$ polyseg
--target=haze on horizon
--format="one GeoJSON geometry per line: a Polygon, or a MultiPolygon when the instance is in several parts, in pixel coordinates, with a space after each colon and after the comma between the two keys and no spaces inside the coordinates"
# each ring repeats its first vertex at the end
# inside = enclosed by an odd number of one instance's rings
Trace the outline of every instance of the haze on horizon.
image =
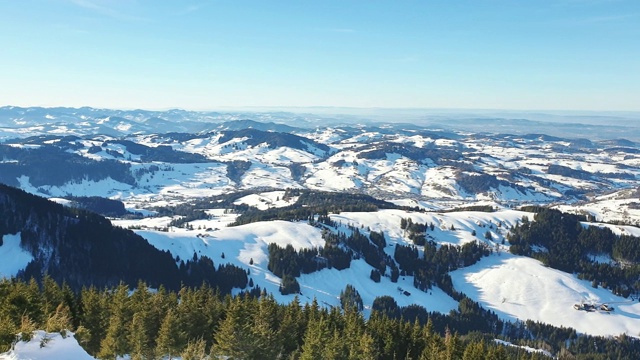
{"type": "Polygon", "coordinates": [[[4,47],[0,59],[0,105],[164,109],[208,110],[229,107],[302,107],[557,110],[608,111],[640,111],[640,2],[633,0],[545,0],[530,2],[499,0],[463,0],[455,2],[417,1],[271,1],[206,1],[192,2],[137,0],[0,0],[0,39],[4,47]]]}

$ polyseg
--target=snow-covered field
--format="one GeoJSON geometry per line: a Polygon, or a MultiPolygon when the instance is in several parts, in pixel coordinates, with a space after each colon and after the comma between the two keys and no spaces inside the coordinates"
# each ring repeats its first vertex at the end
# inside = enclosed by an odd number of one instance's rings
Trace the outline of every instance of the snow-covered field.
{"type": "MultiPolygon", "coordinates": [[[[434,223],[434,230],[427,230],[428,237],[439,243],[461,245],[471,241],[484,242],[497,252],[472,266],[451,272],[455,288],[507,320],[535,320],[558,326],[572,327],[583,333],[612,336],[624,333],[636,337],[640,337],[640,303],[616,296],[606,289],[592,287],[590,282],[577,279],[574,275],[546,267],[535,259],[509,254],[506,232],[524,217],[533,220],[533,214],[514,210],[503,210],[491,213],[468,211],[445,213],[408,212],[401,210],[382,210],[375,212],[346,212],[330,215],[338,225],[333,231],[348,233],[353,227],[365,231],[382,231],[387,241],[386,252],[393,257],[395,244],[412,244],[400,227],[401,218],[408,218],[417,223],[434,223]],[[616,308],[612,313],[576,311],[572,306],[577,303],[608,304],[616,308]],[[484,239],[486,231],[492,234],[492,240],[484,239]]],[[[191,224],[204,230],[173,229],[169,232],[142,230],[136,231],[153,245],[183,259],[205,255],[213,259],[215,264],[228,262],[249,270],[254,283],[274,294],[277,300],[283,303],[290,302],[294,295],[282,295],[277,291],[281,280],[268,271],[268,243],[275,243],[283,247],[290,244],[297,249],[323,246],[324,242],[319,229],[302,222],[295,223],[282,221],[260,222],[234,227],[222,227],[215,220],[197,220],[191,224]]],[[[339,293],[349,284],[353,285],[362,296],[367,314],[375,297],[385,295],[393,296],[400,306],[415,304],[424,306],[427,310],[445,313],[457,308],[457,303],[438,288],[425,292],[413,288],[413,277],[401,277],[397,283],[392,283],[387,276],[379,283],[372,282],[368,276],[372,268],[362,260],[353,260],[350,268],[342,271],[326,269],[310,274],[303,274],[298,278],[301,288],[301,302],[310,302],[315,298],[324,306],[339,306],[339,293]],[[397,288],[409,291],[411,296],[404,296],[397,288]]],[[[618,233],[640,233],[638,228],[611,226],[618,233]]],[[[261,201],[252,196],[241,201],[261,201]]],[[[138,221],[149,222],[149,218],[138,221]]]]}
{"type": "MultiPolygon", "coordinates": [[[[178,256],[182,259],[191,259],[195,253],[199,256],[209,256],[215,264],[230,263],[250,270],[250,277],[254,283],[272,293],[279,302],[288,304],[295,296],[279,294],[280,279],[272,274],[267,268],[268,262],[267,244],[275,243],[282,247],[291,245],[296,249],[325,246],[321,234],[321,230],[304,223],[296,223],[281,221],[255,223],[207,232],[201,232],[182,229],[175,229],[171,232],[141,230],[135,231],[157,248],[170,251],[174,257],[178,256]]],[[[297,278],[301,288],[300,302],[309,304],[315,298],[321,304],[327,306],[339,306],[339,295],[349,283],[361,294],[367,315],[374,299],[379,296],[387,295],[395,297],[399,306],[406,306],[412,304],[419,304],[431,311],[446,313],[457,307],[457,302],[435,287],[428,293],[414,289],[412,277],[401,277],[397,283],[392,283],[389,278],[383,277],[380,283],[376,283],[369,279],[369,274],[372,268],[362,260],[353,260],[350,268],[340,271],[333,269],[326,269],[310,274],[303,274],[297,278]],[[397,288],[408,290],[412,295],[403,295],[397,288]]]]}
{"type": "Polygon", "coordinates": [[[20,247],[21,234],[19,233],[12,235],[6,235],[2,236],[2,244],[0,247],[0,278],[8,278],[16,275],[20,270],[24,269],[33,258],[31,254],[20,247]]]}
{"type": "Polygon", "coordinates": [[[495,312],[504,320],[535,320],[556,326],[573,327],[579,332],[595,335],[613,336],[625,333],[631,336],[640,337],[640,302],[617,296],[605,289],[592,287],[590,282],[578,279],[573,275],[546,267],[536,260],[506,253],[492,255],[469,267],[451,272],[454,287],[485,307],[495,312]],[[611,312],[595,311],[591,312],[575,310],[572,305],[581,303],[599,305],[605,303],[616,308],[611,312]]]}
{"type": "Polygon", "coordinates": [[[95,358],[89,355],[78,343],[72,333],[67,333],[67,337],[63,337],[58,333],[49,333],[39,330],[34,333],[33,338],[27,342],[21,341],[16,343],[15,348],[8,352],[0,354],[0,360],[95,360],[95,358]]]}

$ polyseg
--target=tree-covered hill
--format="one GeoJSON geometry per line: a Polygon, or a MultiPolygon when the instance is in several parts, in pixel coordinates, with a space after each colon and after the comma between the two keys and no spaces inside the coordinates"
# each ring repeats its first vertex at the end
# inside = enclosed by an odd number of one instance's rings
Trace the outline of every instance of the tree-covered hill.
{"type": "Polygon", "coordinates": [[[206,282],[226,293],[233,287],[245,288],[247,281],[246,270],[227,265],[216,266],[209,258],[195,256],[191,259],[176,261],[169,252],[161,251],[152,246],[144,239],[131,231],[112,226],[109,220],[89,211],[66,207],[15,188],[0,184],[0,236],[19,233],[21,238],[20,246],[32,254],[33,260],[17,276],[25,279],[34,278],[39,279],[46,273],[58,282],[66,282],[72,289],[79,289],[84,286],[94,285],[99,287],[115,285],[122,281],[133,287],[140,279],[155,287],[162,285],[171,289],[177,289],[181,283],[196,285],[206,282]]]}

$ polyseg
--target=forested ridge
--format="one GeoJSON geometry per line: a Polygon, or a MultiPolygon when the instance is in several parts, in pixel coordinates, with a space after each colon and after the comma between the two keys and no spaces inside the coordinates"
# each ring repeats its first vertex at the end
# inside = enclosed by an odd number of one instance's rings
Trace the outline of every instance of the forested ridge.
{"type": "MultiPolygon", "coordinates": [[[[490,359],[545,359],[539,351],[530,353],[521,348],[501,346],[493,340],[499,334],[471,332],[461,336],[453,326],[456,314],[447,317],[425,312],[422,317],[407,318],[388,315],[391,310],[410,315],[408,308],[395,308],[392,299],[376,299],[371,317],[367,319],[345,300],[344,309],[319,307],[316,301],[302,306],[297,299],[286,305],[279,304],[270,296],[264,293],[258,296],[243,294],[234,297],[222,295],[206,285],[197,288],[183,287],[178,292],[168,291],[163,287],[153,292],[141,281],[133,292],[125,284],[100,290],[92,287],[74,293],[65,283],[61,286],[46,276],[40,286],[36,281],[0,280],[0,351],[6,351],[21,333],[21,340],[28,340],[35,329],[66,334],[68,330],[75,332],[75,337],[87,352],[101,359],[110,359],[127,354],[133,359],[155,359],[181,357],[185,360],[226,357],[233,359],[490,359]]],[[[527,338],[522,340],[501,335],[506,340],[544,349],[558,355],[562,359],[632,359],[640,357],[640,343],[624,336],[617,338],[579,336],[569,329],[560,329],[529,322],[526,329],[527,338]]],[[[469,311],[461,301],[460,313],[469,311]]],[[[525,329],[522,325],[513,329],[525,329]]]]}
{"type": "Polygon", "coordinates": [[[0,184],[0,235],[21,233],[20,247],[31,253],[34,259],[17,276],[26,280],[33,277],[39,280],[45,272],[58,282],[65,282],[73,289],[78,290],[84,286],[115,286],[121,281],[133,287],[141,279],[156,287],[163,285],[170,289],[178,289],[181,283],[196,285],[206,282],[219,288],[224,292],[229,292],[234,287],[243,288],[248,284],[246,270],[230,265],[216,265],[209,258],[195,256],[190,259],[177,260],[167,251],[158,250],[132,231],[112,226],[109,220],[97,214],[84,210],[66,207],[15,188],[0,184]]]}
{"type": "MultiPolygon", "coordinates": [[[[630,337],[606,338],[577,334],[574,330],[533,322],[506,322],[453,288],[448,271],[475,263],[491,250],[477,242],[462,246],[438,245],[428,239],[434,224],[419,224],[403,218],[400,224],[416,246],[396,246],[392,257],[385,253],[385,234],[360,227],[338,224],[327,215],[331,211],[359,208],[374,211],[389,204],[366,196],[290,190],[284,196],[299,197],[296,206],[272,210],[287,220],[303,220],[323,229],[324,247],[297,251],[290,247],[269,246],[269,270],[282,279],[281,293],[289,295],[301,292],[295,277],[327,267],[346,269],[352,259],[362,258],[372,267],[371,280],[380,282],[380,277],[414,276],[416,291],[427,291],[435,284],[460,303],[458,309],[446,315],[415,305],[400,308],[390,296],[378,297],[373,301],[371,318],[367,319],[360,312],[362,305],[356,290],[347,286],[340,298],[342,307],[326,308],[314,304],[301,306],[298,300],[283,306],[253,285],[246,270],[232,265],[214,264],[210,258],[194,256],[190,259],[175,259],[167,252],[157,250],[133,232],[114,227],[103,217],[88,211],[65,207],[11,187],[0,185],[0,235],[21,233],[22,247],[32,253],[35,259],[16,279],[0,281],[0,348],[9,346],[20,332],[27,339],[30,330],[41,329],[52,331],[71,330],[90,353],[106,360],[128,353],[135,359],[151,359],[181,355],[186,359],[204,358],[208,354],[254,359],[288,358],[299,359],[518,359],[541,358],[541,354],[495,344],[495,338],[546,350],[563,358],[592,359],[640,359],[640,342],[630,337]],[[233,287],[246,290],[239,297],[227,296],[233,287]]],[[[536,221],[523,218],[509,237],[514,252],[539,258],[549,265],[576,272],[582,277],[593,275],[599,284],[628,295],[636,286],[628,279],[637,279],[638,238],[616,236],[609,229],[582,225],[584,218],[536,207],[536,221]],[[625,266],[595,263],[588,258],[593,252],[604,253],[625,262],[625,266]],[[575,259],[582,261],[572,265],[565,263],[575,259]]],[[[248,222],[260,220],[259,211],[251,210],[248,222]]],[[[181,210],[187,218],[194,207],[186,206],[181,210]]],[[[237,196],[225,198],[224,203],[231,204],[237,196]]]]}

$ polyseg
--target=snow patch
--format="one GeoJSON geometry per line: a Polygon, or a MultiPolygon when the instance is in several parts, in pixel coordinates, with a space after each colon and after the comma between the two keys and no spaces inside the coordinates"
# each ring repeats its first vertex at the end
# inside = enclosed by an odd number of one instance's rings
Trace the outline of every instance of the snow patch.
{"type": "Polygon", "coordinates": [[[2,235],[3,244],[0,247],[0,278],[8,278],[16,275],[19,271],[24,269],[33,259],[33,256],[28,252],[24,250],[20,247],[21,233],[10,235],[2,235]]]}
{"type": "Polygon", "coordinates": [[[60,333],[49,333],[39,330],[34,332],[33,337],[30,341],[26,342],[21,341],[16,343],[15,347],[8,352],[0,354],[0,360],[95,360],[95,358],[89,355],[78,343],[72,333],[68,332],[66,337],[62,337],[60,333]]]}

